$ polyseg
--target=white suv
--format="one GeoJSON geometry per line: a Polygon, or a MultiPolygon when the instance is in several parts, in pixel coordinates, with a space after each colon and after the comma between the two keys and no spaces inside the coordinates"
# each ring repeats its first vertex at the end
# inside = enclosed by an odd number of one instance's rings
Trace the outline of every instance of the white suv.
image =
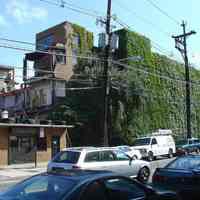
{"type": "Polygon", "coordinates": [[[119,173],[118,174],[132,177],[137,178],[142,182],[146,182],[148,180],[150,173],[150,166],[149,162],[141,160],[131,159],[125,154],[122,151],[110,148],[101,148],[89,147],[83,148],[68,148],[63,150],[59,153],[49,162],[48,167],[48,171],[50,171],[75,168],[76,169],[87,169],[102,170],[106,170],[119,173]]]}

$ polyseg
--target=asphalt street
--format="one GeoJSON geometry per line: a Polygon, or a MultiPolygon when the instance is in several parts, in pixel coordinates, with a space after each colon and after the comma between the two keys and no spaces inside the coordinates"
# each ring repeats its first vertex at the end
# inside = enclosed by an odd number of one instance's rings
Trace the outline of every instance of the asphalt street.
{"type": "MultiPolygon", "coordinates": [[[[151,183],[152,176],[156,168],[160,167],[164,167],[166,165],[175,158],[170,159],[166,158],[157,158],[157,160],[151,162],[151,175],[149,181],[151,183]]],[[[16,180],[11,181],[13,180],[11,180],[5,183],[1,184],[0,185],[0,192],[1,192],[5,190],[19,182],[23,180],[24,179],[18,179],[16,180]]]]}

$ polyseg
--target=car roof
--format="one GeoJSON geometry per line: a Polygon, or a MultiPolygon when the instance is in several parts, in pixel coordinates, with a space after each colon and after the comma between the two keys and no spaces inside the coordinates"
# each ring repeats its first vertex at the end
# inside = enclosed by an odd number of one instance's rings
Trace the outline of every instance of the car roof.
{"type": "Polygon", "coordinates": [[[103,177],[113,176],[119,175],[110,171],[102,170],[84,170],[78,169],[64,170],[66,169],[60,170],[60,168],[57,172],[56,170],[50,172],[46,172],[39,175],[44,176],[54,176],[66,178],[66,179],[71,180],[76,182],[80,182],[88,180],[92,180],[103,177]]]}
{"type": "Polygon", "coordinates": [[[115,150],[115,148],[113,147],[73,147],[72,148],[68,148],[62,149],[62,151],[66,151],[81,152],[89,152],[100,151],[115,150]]]}

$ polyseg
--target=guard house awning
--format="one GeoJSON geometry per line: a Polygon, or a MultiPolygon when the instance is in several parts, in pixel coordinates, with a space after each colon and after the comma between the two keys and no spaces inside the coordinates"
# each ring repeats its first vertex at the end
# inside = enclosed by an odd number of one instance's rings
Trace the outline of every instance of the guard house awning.
{"type": "Polygon", "coordinates": [[[14,123],[0,123],[0,127],[26,127],[41,128],[39,127],[44,128],[72,128],[75,126],[71,125],[60,125],[46,124],[48,125],[44,124],[30,124],[14,123]]]}
{"type": "Polygon", "coordinates": [[[47,52],[39,52],[35,51],[37,52],[27,53],[26,55],[26,59],[30,61],[34,61],[42,58],[47,56],[50,57],[52,57],[50,56],[52,55],[47,52]]]}

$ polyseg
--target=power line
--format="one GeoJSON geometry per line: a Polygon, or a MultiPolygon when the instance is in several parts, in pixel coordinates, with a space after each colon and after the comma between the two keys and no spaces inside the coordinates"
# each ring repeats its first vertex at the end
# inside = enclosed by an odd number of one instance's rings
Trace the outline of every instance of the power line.
{"type": "Polygon", "coordinates": [[[65,1],[64,4],[60,3],[53,2],[49,0],[39,0],[42,1],[51,5],[58,6],[64,8],[69,9],[80,14],[86,15],[91,17],[95,18],[99,17],[97,14],[93,13],[87,11],[73,6],[73,7],[68,5],[67,6],[65,1]]]}
{"type": "Polygon", "coordinates": [[[5,44],[0,44],[0,48],[6,48],[10,49],[17,50],[25,52],[32,52],[41,53],[49,55],[53,55],[67,57],[72,57],[79,58],[88,59],[95,60],[104,61],[103,59],[95,57],[78,55],[74,56],[76,55],[67,55],[59,53],[60,54],[56,53],[51,53],[46,51],[36,50],[25,48],[20,47],[16,46],[13,46],[5,44]]]}
{"type": "Polygon", "coordinates": [[[134,11],[132,10],[134,9],[131,9],[123,5],[120,1],[116,0],[114,1],[115,3],[118,2],[119,6],[119,8],[125,8],[123,9],[127,11],[132,15],[133,15],[139,19],[141,21],[146,24],[151,25],[151,27],[152,27],[156,30],[162,32],[165,36],[170,37],[171,37],[171,34],[165,31],[160,27],[156,24],[152,22],[148,19],[144,17],[139,15],[134,11]]]}
{"type": "Polygon", "coordinates": [[[179,21],[175,19],[175,18],[171,16],[165,11],[158,6],[155,4],[157,3],[155,3],[151,0],[146,0],[146,1],[159,11],[161,13],[167,17],[172,21],[178,25],[180,25],[179,21]]]}

